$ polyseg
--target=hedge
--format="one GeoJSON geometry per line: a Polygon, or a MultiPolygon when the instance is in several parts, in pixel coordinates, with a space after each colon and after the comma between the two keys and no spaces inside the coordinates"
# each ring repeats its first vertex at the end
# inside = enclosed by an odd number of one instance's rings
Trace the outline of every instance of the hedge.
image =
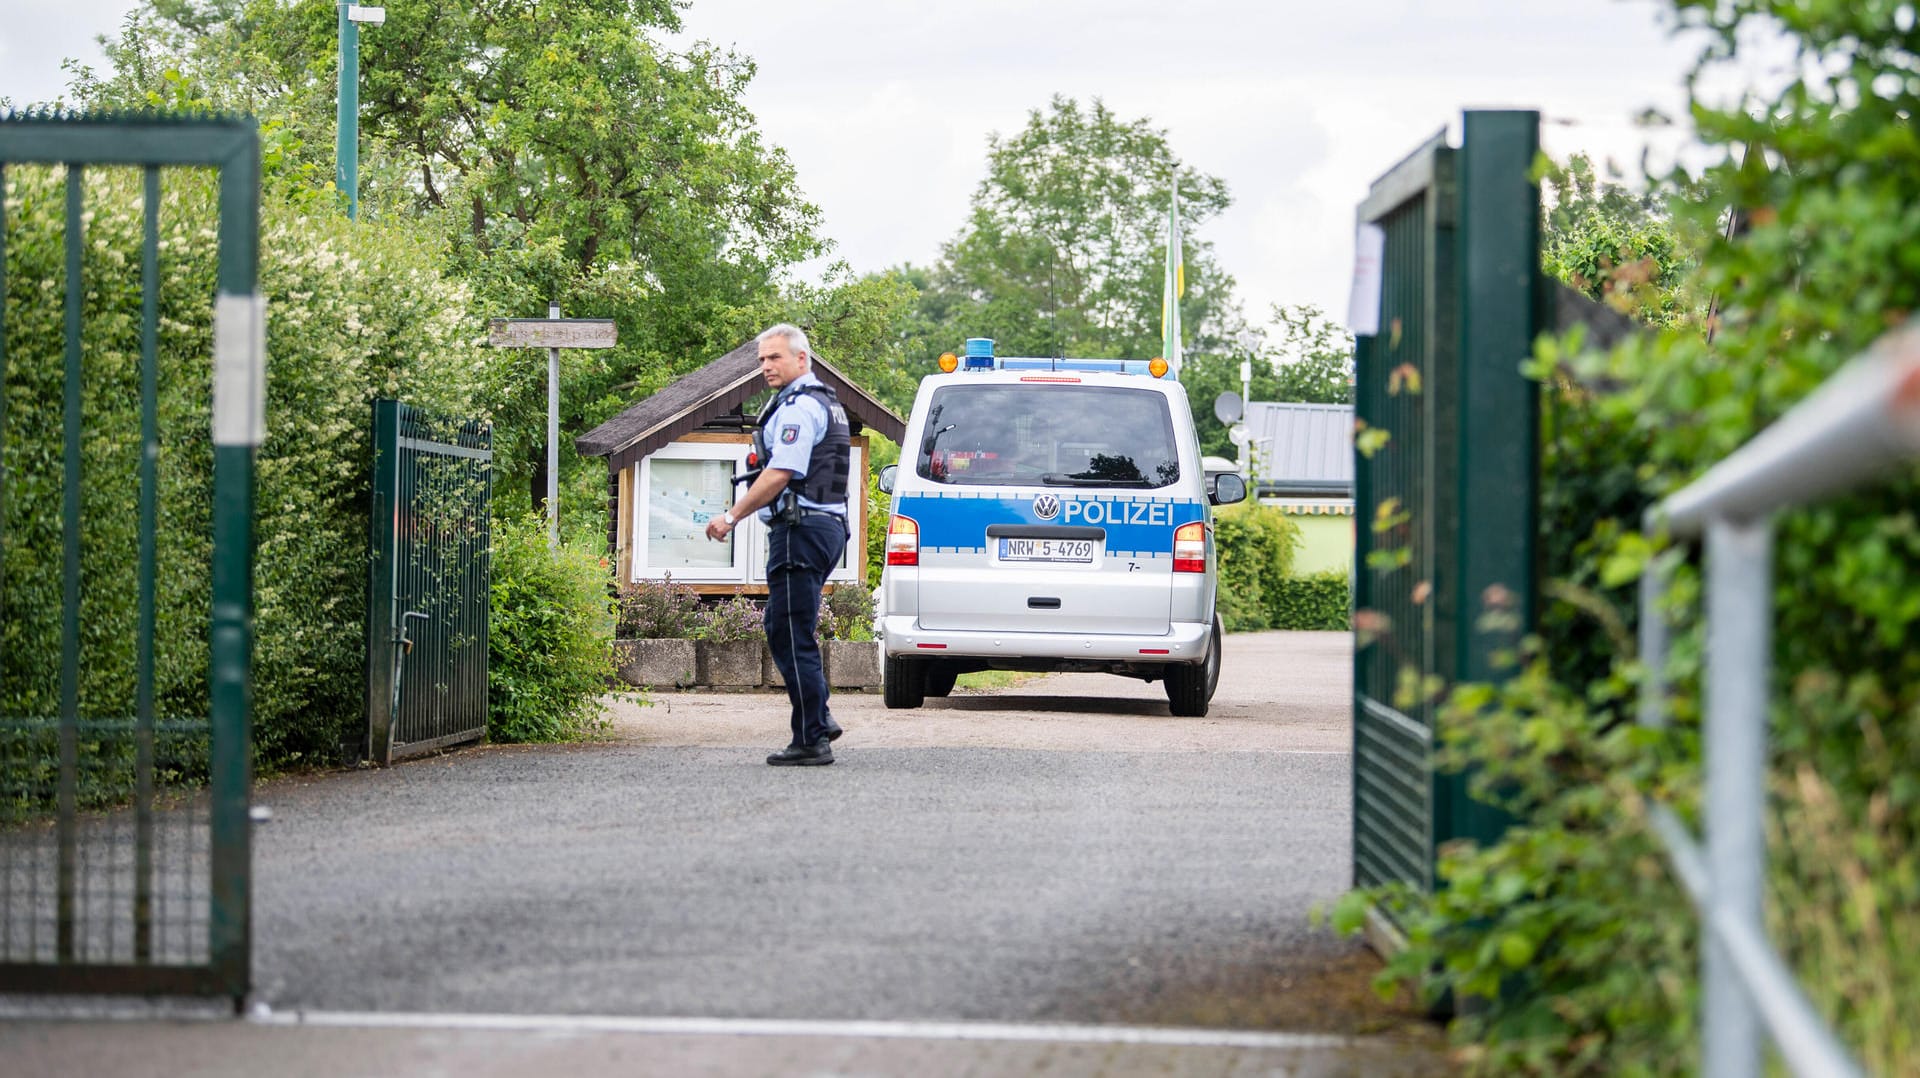
{"type": "MultiPolygon", "coordinates": [[[[364,721],[364,620],[371,399],[393,395],[441,414],[475,416],[478,348],[469,327],[467,293],[438,273],[434,246],[407,229],[304,211],[269,198],[262,206],[258,283],[268,302],[267,433],[257,459],[254,726],[258,760],[265,769],[313,759],[331,763],[364,721]]],[[[61,604],[64,169],[18,166],[6,169],[5,463],[7,487],[0,530],[0,716],[57,715],[61,604]]],[[[87,171],[84,267],[85,419],[82,572],[82,711],[119,717],[132,712],[139,454],[140,175],[133,169],[87,171]]],[[[181,170],[164,176],[160,213],[159,355],[160,421],[156,677],[161,716],[188,719],[207,715],[211,300],[215,289],[217,204],[210,176],[181,170]]]]}
{"type": "Polygon", "coordinates": [[[495,518],[492,528],[488,737],[493,741],[513,742],[570,740],[598,730],[605,718],[600,699],[616,672],[610,647],[615,625],[615,602],[608,592],[605,560],[573,544],[550,550],[546,520],[533,516],[495,518]]]}
{"type": "Polygon", "coordinates": [[[1350,573],[1341,568],[1283,580],[1275,593],[1271,595],[1268,609],[1271,628],[1286,630],[1347,630],[1351,628],[1352,583],[1350,573]]]}
{"type": "Polygon", "coordinates": [[[1299,529],[1280,509],[1250,501],[1218,510],[1214,515],[1216,553],[1218,560],[1218,614],[1227,632],[1256,631],[1275,627],[1275,605],[1286,588],[1293,560],[1301,542],[1299,529]]]}

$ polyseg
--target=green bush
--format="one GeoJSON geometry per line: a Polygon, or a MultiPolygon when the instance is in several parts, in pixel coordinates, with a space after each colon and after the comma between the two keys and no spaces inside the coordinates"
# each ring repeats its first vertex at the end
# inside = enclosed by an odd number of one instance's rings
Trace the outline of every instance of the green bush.
{"type": "Polygon", "coordinates": [[[556,551],[549,550],[546,521],[532,515],[522,518],[500,518],[493,521],[490,612],[489,738],[505,742],[568,740],[598,731],[604,720],[601,698],[615,672],[611,651],[615,611],[606,591],[606,569],[601,559],[582,548],[564,545],[556,551]]]}
{"type": "Polygon", "coordinates": [[[1218,612],[1226,632],[1255,631],[1274,627],[1274,604],[1286,588],[1293,560],[1301,542],[1299,529],[1280,509],[1250,501],[1216,511],[1214,515],[1216,552],[1218,559],[1218,612]]]}
{"type": "Polygon", "coordinates": [[[1348,630],[1351,626],[1352,584],[1350,574],[1342,568],[1315,573],[1304,577],[1289,577],[1283,580],[1269,602],[1270,628],[1285,630],[1348,630]]]}
{"type": "MultiPolygon", "coordinates": [[[[311,759],[331,762],[364,724],[364,632],[372,398],[392,395],[445,415],[476,416],[476,355],[465,290],[441,277],[433,245],[408,228],[304,211],[269,197],[262,204],[258,286],[267,300],[267,436],[257,455],[253,724],[257,759],[265,770],[311,759]]],[[[6,171],[5,467],[8,487],[0,527],[0,716],[57,714],[61,570],[64,171],[11,165],[6,171]]],[[[82,710],[94,716],[123,716],[133,710],[139,426],[141,180],[136,169],[91,169],[86,172],[84,472],[82,566],[82,710]]],[[[216,266],[214,184],[204,171],[174,170],[164,175],[160,202],[158,530],[156,697],[162,718],[202,717],[208,713],[211,302],[216,266]]]]}
{"type": "Polygon", "coordinates": [[[867,514],[864,541],[866,557],[866,582],[869,588],[878,587],[885,564],[885,539],[891,518],[892,496],[879,490],[879,473],[888,465],[898,463],[899,447],[881,437],[869,436],[867,466],[869,472],[866,493],[867,514]]]}
{"type": "Polygon", "coordinates": [[[875,611],[872,591],[857,583],[840,583],[824,596],[820,613],[818,635],[823,639],[861,641],[873,639],[872,627],[875,611]]]}
{"type": "MultiPolygon", "coordinates": [[[[1698,919],[1647,827],[1646,799],[1668,802],[1693,819],[1699,798],[1705,638],[1699,548],[1676,551],[1668,729],[1645,730],[1631,720],[1644,672],[1633,650],[1634,580],[1666,543],[1640,535],[1637,509],[1688,484],[1792,408],[1854,356],[1920,306],[1920,145],[1911,118],[1920,107],[1909,32],[1875,5],[1792,5],[1773,0],[1677,0],[1682,22],[1713,29],[1706,67],[1756,24],[1790,35],[1800,51],[1794,82],[1726,111],[1696,100],[1692,116],[1705,138],[1728,152],[1673,211],[1705,241],[1692,292],[1717,298],[1711,341],[1702,324],[1672,326],[1599,354],[1544,340],[1532,370],[1549,386],[1542,485],[1543,620],[1506,684],[1456,687],[1442,714],[1443,763],[1472,773],[1477,794],[1506,806],[1521,821],[1498,842],[1447,849],[1434,897],[1405,900],[1410,947],[1394,970],[1439,992],[1480,997],[1454,1024],[1475,1073],[1684,1075],[1698,1060],[1698,919]],[[1741,206],[1747,229],[1725,230],[1727,207],[1741,206]]],[[[1910,467],[1844,497],[1780,514],[1775,524],[1766,910],[1769,934],[1822,1013],[1872,1074],[1920,1075],[1920,951],[1898,944],[1920,934],[1920,637],[1920,486],[1910,467]]]]}

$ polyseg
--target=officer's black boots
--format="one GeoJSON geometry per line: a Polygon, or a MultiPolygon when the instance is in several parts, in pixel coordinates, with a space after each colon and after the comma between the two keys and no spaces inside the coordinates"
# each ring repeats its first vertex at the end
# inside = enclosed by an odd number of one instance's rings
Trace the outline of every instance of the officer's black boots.
{"type": "Polygon", "coordinates": [[[833,763],[833,753],[828,739],[824,738],[809,746],[790,746],[768,756],[767,763],[774,766],[819,766],[833,763]]]}

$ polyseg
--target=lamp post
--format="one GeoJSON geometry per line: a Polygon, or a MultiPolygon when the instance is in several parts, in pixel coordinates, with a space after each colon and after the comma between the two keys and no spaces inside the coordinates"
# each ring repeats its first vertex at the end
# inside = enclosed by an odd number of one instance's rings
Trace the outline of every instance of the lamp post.
{"type": "MultiPolygon", "coordinates": [[[[1239,451],[1237,462],[1241,475],[1251,481],[1251,460],[1249,442],[1243,440],[1238,442],[1239,451]]],[[[1250,386],[1252,367],[1250,360],[1242,359],[1239,364],[1239,371],[1242,387],[1241,400],[1250,404],[1250,386]]]]}
{"type": "Polygon", "coordinates": [[[338,37],[339,43],[336,130],[336,186],[346,197],[348,218],[357,220],[357,153],[358,131],[357,119],[359,62],[358,57],[358,24],[362,22],[377,24],[384,23],[384,8],[357,5],[341,0],[338,4],[338,37]]]}

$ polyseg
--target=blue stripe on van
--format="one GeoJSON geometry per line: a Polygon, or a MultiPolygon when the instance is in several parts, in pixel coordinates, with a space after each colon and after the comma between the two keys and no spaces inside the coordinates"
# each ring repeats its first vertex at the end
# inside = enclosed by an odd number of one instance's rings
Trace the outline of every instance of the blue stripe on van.
{"type": "Polygon", "coordinates": [[[986,529],[993,524],[1042,524],[1102,527],[1106,535],[1105,551],[1109,557],[1171,557],[1173,530],[1183,524],[1204,519],[1206,507],[1202,501],[1162,497],[1053,492],[1061,508],[1051,519],[1042,520],[1033,509],[1039,493],[1028,495],[980,494],[958,490],[895,496],[892,511],[918,522],[921,551],[944,549],[978,552],[986,550],[986,529]]]}

